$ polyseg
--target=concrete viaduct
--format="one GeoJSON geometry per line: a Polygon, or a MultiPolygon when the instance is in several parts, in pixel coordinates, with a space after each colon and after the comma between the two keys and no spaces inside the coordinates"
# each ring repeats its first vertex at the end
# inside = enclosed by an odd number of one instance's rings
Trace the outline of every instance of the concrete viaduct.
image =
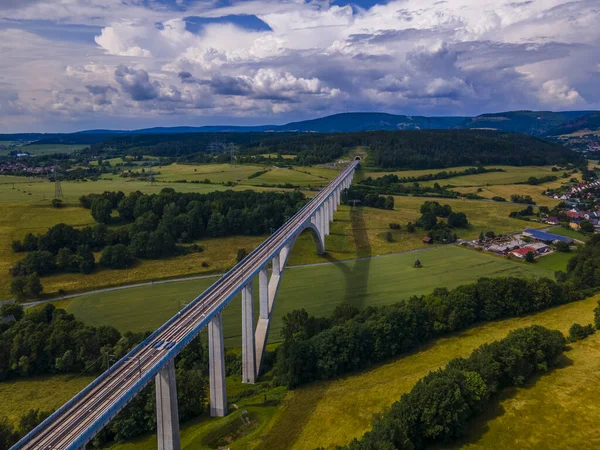
{"type": "Polygon", "coordinates": [[[158,450],[180,450],[179,424],[174,359],[204,328],[208,327],[210,398],[210,412],[213,417],[227,415],[222,309],[241,292],[242,300],[242,380],[246,383],[254,383],[259,375],[280,282],[291,250],[298,236],[307,229],[312,233],[319,255],[325,253],[325,236],[329,234],[329,226],[340,203],[343,190],[350,187],[355,170],[360,161],[358,157],[285,224],[215,283],[125,356],[18,442],[12,449],[65,450],[82,449],[143,388],[154,379],[156,388],[158,450]],[[259,279],[258,299],[260,316],[255,321],[253,281],[257,275],[259,279]]]}

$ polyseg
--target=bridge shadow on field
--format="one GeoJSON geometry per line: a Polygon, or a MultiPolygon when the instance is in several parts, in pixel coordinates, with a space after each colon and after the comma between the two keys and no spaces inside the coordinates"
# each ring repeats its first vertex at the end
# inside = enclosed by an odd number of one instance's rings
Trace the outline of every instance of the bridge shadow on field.
{"type": "MultiPolygon", "coordinates": [[[[366,306],[368,293],[367,289],[370,270],[371,260],[373,253],[365,222],[363,208],[357,207],[350,210],[350,219],[353,239],[356,250],[357,259],[352,263],[340,263],[334,265],[344,274],[345,284],[345,289],[344,302],[360,309],[362,309],[366,306]]],[[[338,261],[329,254],[325,254],[325,258],[329,261],[334,263],[338,261]]]]}

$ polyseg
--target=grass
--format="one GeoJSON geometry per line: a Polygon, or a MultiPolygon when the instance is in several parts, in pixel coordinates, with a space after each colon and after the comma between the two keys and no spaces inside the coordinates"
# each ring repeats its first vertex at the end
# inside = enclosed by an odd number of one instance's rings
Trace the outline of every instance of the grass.
{"type": "Polygon", "coordinates": [[[553,272],[558,271],[565,271],[568,262],[574,255],[573,253],[559,252],[553,252],[552,254],[536,258],[535,263],[537,267],[543,268],[553,272]]]}
{"type": "Polygon", "coordinates": [[[154,168],[161,173],[156,178],[159,180],[172,181],[185,179],[189,181],[196,180],[201,181],[208,179],[214,183],[241,182],[247,180],[249,176],[257,172],[264,170],[264,167],[259,165],[241,165],[219,164],[190,165],[170,164],[172,165],[154,168]]]}
{"type": "Polygon", "coordinates": [[[562,226],[558,226],[547,230],[551,233],[558,235],[563,236],[582,241],[586,241],[589,239],[589,235],[582,233],[571,228],[567,228],[562,226]]]}
{"type": "MultiPolygon", "coordinates": [[[[159,182],[154,184],[144,181],[140,181],[129,178],[124,178],[117,175],[109,175],[105,174],[102,179],[95,181],[62,181],[61,185],[64,197],[63,202],[75,205],[79,205],[79,197],[92,193],[102,193],[106,191],[122,191],[126,193],[140,191],[147,193],[158,193],[165,187],[172,188],[180,192],[195,192],[204,193],[227,189],[222,185],[179,183],[165,183],[159,182]]],[[[0,203],[11,203],[49,205],[55,194],[55,182],[36,178],[32,178],[5,176],[0,176],[0,203]]]]}
{"type": "Polygon", "coordinates": [[[88,147],[88,145],[79,145],[57,144],[30,144],[32,145],[21,146],[17,148],[10,149],[0,150],[0,155],[7,155],[11,151],[16,150],[29,153],[35,156],[59,153],[64,153],[69,154],[82,149],[88,147]]]}
{"type": "MultiPolygon", "coordinates": [[[[299,239],[289,260],[292,265],[342,260],[399,252],[422,248],[426,246],[422,241],[425,232],[408,233],[404,228],[409,221],[414,222],[420,215],[418,209],[425,199],[414,197],[396,197],[396,210],[382,210],[370,208],[358,208],[352,213],[349,207],[341,206],[331,227],[331,234],[326,239],[328,253],[325,258],[317,256],[311,236],[305,233],[299,239]],[[404,229],[392,232],[393,241],[389,242],[384,238],[390,223],[401,223],[404,229]]],[[[235,255],[238,248],[252,249],[262,241],[264,237],[235,236],[221,239],[203,239],[196,242],[205,248],[204,252],[158,260],[145,260],[126,271],[97,270],[91,275],[59,274],[42,278],[44,292],[50,294],[62,289],[68,292],[77,292],[96,288],[191,275],[198,275],[222,272],[235,264],[235,255]],[[209,262],[209,267],[203,269],[202,262],[209,262]]],[[[63,222],[74,225],[87,225],[93,223],[89,211],[79,207],[51,208],[48,201],[29,204],[0,203],[0,299],[10,298],[10,276],[7,270],[24,255],[13,253],[10,247],[12,240],[23,238],[27,232],[40,233],[57,223],[63,222]]],[[[451,199],[442,202],[450,204],[455,211],[465,212],[473,227],[467,230],[457,230],[459,237],[469,239],[477,238],[481,231],[493,230],[497,234],[519,231],[526,227],[542,226],[534,222],[528,223],[507,217],[515,205],[451,199]]],[[[193,184],[177,184],[176,189],[189,187],[211,189],[211,185],[193,184]]],[[[103,192],[107,186],[89,182],[85,184],[99,188],[97,192],[103,192]]],[[[173,183],[161,184],[157,187],[146,185],[158,190],[173,183]]],[[[0,185],[0,190],[10,188],[10,184],[0,185]]],[[[133,186],[143,184],[136,181],[133,186]]]]}
{"type": "Polygon", "coordinates": [[[84,376],[73,379],[73,375],[61,375],[59,376],[35,377],[10,381],[4,381],[0,383],[0,417],[6,417],[14,424],[18,423],[19,418],[30,409],[51,410],[58,408],[91,382],[96,377],[84,376]]]}
{"type": "Polygon", "coordinates": [[[284,184],[288,183],[295,186],[307,187],[310,186],[324,186],[329,183],[329,179],[317,176],[294,169],[280,168],[272,168],[260,176],[244,181],[244,184],[251,185],[259,185],[264,184],[271,185],[284,184]]]}
{"type": "MultiPolygon", "coordinates": [[[[486,168],[499,168],[504,170],[504,172],[494,172],[461,176],[446,179],[421,182],[423,186],[432,186],[436,182],[442,185],[450,185],[458,187],[513,184],[526,181],[530,176],[540,177],[559,173],[553,173],[551,170],[552,166],[525,166],[519,167],[513,166],[491,165],[486,168]]],[[[459,172],[473,166],[462,166],[443,169],[432,169],[386,172],[367,172],[364,176],[370,176],[374,178],[380,177],[388,173],[393,173],[401,177],[415,177],[423,175],[438,173],[444,171],[452,171],[459,172]]]]}
{"type": "MultiPolygon", "coordinates": [[[[278,154],[274,153],[270,153],[266,154],[263,154],[259,155],[259,156],[267,158],[274,158],[274,159],[278,158],[278,154]]],[[[288,159],[293,160],[291,159],[296,159],[296,155],[292,154],[283,154],[280,156],[284,159],[288,159]]]]}
{"type": "MultiPolygon", "coordinates": [[[[291,268],[286,271],[279,293],[269,336],[271,343],[279,341],[283,315],[295,309],[305,308],[309,313],[320,316],[329,316],[338,304],[346,303],[361,308],[372,305],[390,304],[411,296],[429,293],[436,287],[445,286],[451,288],[474,281],[481,277],[508,276],[553,276],[553,272],[534,264],[526,266],[525,271],[523,264],[454,246],[427,249],[417,254],[409,253],[355,261],[345,263],[291,268]],[[416,256],[420,259],[425,268],[415,270],[412,266],[416,256]]],[[[104,293],[90,294],[72,299],[66,310],[90,325],[112,325],[123,331],[142,331],[155,329],[216,280],[212,278],[190,281],[146,286],[104,293]]],[[[235,299],[224,311],[225,340],[228,346],[239,346],[241,333],[241,308],[235,299]]]]}
{"type": "MultiPolygon", "coordinates": [[[[254,448],[274,450],[284,449],[309,450],[322,446],[326,449],[334,449],[336,445],[343,445],[367,432],[373,416],[399,399],[402,394],[408,392],[420,378],[445,365],[450,359],[467,356],[476,348],[485,343],[503,338],[510,330],[536,324],[559,330],[565,333],[574,322],[589,323],[593,317],[593,309],[598,299],[597,297],[558,307],[530,316],[484,324],[431,343],[406,356],[359,374],[332,381],[318,382],[289,392],[273,423],[269,427],[271,431],[254,442],[254,448]]],[[[581,370],[585,373],[576,384],[583,389],[578,391],[576,387],[567,391],[573,397],[569,404],[578,406],[581,417],[578,421],[585,430],[580,427],[571,430],[573,422],[565,410],[561,411],[561,399],[568,397],[566,392],[561,393],[562,383],[552,384],[552,389],[559,397],[548,395],[543,404],[537,404],[535,410],[525,415],[519,410],[524,406],[522,402],[514,401],[515,416],[512,423],[522,434],[517,434],[510,428],[499,424],[493,428],[511,440],[535,432],[540,438],[551,429],[551,435],[545,438],[546,445],[538,448],[556,448],[556,444],[568,438],[573,445],[566,445],[561,448],[585,448],[588,444],[584,436],[596,436],[596,424],[600,414],[598,403],[589,400],[600,396],[599,372],[600,346],[591,344],[598,341],[596,335],[591,341],[574,344],[575,349],[586,346],[588,355],[582,355],[581,360],[590,359],[579,369],[576,363],[572,370],[581,370]],[[562,421],[557,420],[559,413],[562,421]]],[[[490,436],[484,448],[521,448],[520,441],[513,445],[498,447],[494,436],[490,436]]],[[[553,377],[561,374],[559,369],[546,377],[553,377]]]]}
{"type": "MultiPolygon", "coordinates": [[[[230,412],[225,418],[211,418],[205,415],[181,425],[181,448],[185,450],[201,450],[216,449],[218,444],[222,445],[237,436],[232,448],[243,449],[248,448],[251,442],[263,433],[278,409],[278,405],[286,391],[283,387],[268,390],[265,403],[265,394],[261,393],[251,397],[241,399],[234,404],[237,408],[230,404],[230,412]],[[242,425],[240,417],[245,410],[251,421],[251,425],[242,425]]],[[[143,450],[157,448],[156,435],[147,435],[124,444],[119,444],[109,447],[113,450],[143,450]]],[[[247,389],[249,385],[242,385],[239,377],[227,377],[227,390],[229,398],[237,392],[247,389]]],[[[260,389],[261,382],[257,385],[253,385],[251,389],[260,389]]]]}
{"type": "MultiPolygon", "coordinates": [[[[464,187],[452,189],[464,194],[473,193],[485,198],[490,199],[497,196],[505,198],[509,203],[512,194],[530,195],[537,205],[542,205],[552,207],[558,205],[561,200],[549,197],[543,194],[544,191],[549,188],[552,183],[539,185],[498,185],[475,187],[464,187]],[[481,192],[477,191],[481,188],[481,192]]],[[[518,210],[519,206],[512,205],[514,210],[518,210]]]]}
{"type": "Polygon", "coordinates": [[[571,348],[566,354],[565,363],[559,368],[532,381],[523,387],[511,389],[503,393],[497,406],[489,410],[469,427],[467,436],[456,448],[460,447],[470,449],[510,449],[519,448],[536,449],[561,448],[600,448],[600,438],[597,432],[597,425],[600,420],[600,409],[597,402],[592,400],[600,397],[600,332],[581,341],[571,344],[571,348]]]}

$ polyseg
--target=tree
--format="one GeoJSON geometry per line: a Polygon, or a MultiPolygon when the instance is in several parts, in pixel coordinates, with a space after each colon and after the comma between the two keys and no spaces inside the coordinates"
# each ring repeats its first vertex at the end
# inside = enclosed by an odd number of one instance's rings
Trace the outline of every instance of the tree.
{"type": "Polygon", "coordinates": [[[594,231],[594,226],[591,222],[587,220],[584,220],[580,222],[580,229],[585,232],[593,233],[594,231]]]}
{"type": "Polygon", "coordinates": [[[555,246],[557,251],[560,252],[564,252],[566,253],[571,251],[570,246],[567,242],[562,241],[558,241],[555,246]]]}
{"type": "Polygon", "coordinates": [[[17,278],[16,278],[11,281],[11,293],[19,300],[21,300],[25,298],[25,293],[24,291],[26,283],[26,278],[25,276],[21,276],[17,278]]]}
{"type": "Polygon", "coordinates": [[[436,226],[437,222],[437,218],[433,213],[429,212],[425,213],[418,219],[417,224],[418,225],[426,230],[430,230],[436,226]]]}
{"type": "Polygon", "coordinates": [[[599,300],[596,307],[594,310],[594,325],[597,330],[600,330],[600,302],[599,300]]]}
{"type": "Polygon", "coordinates": [[[392,233],[389,231],[388,230],[385,234],[385,240],[390,243],[394,241],[392,233]]]}
{"type": "Polygon", "coordinates": [[[467,218],[466,214],[462,212],[456,213],[452,212],[448,217],[448,225],[453,228],[467,228],[469,224],[467,218]]]}
{"type": "Polygon", "coordinates": [[[410,233],[414,233],[415,231],[415,227],[413,223],[411,222],[410,221],[407,225],[407,231],[410,233]]]}
{"type": "Polygon", "coordinates": [[[247,250],[245,248],[241,248],[237,250],[236,260],[238,263],[242,261],[248,254],[247,250]]]}
{"type": "Polygon", "coordinates": [[[421,268],[423,267],[421,261],[419,259],[415,259],[414,264],[413,262],[413,267],[416,268],[421,268]]]}
{"type": "Polygon", "coordinates": [[[128,247],[122,244],[115,244],[117,245],[105,247],[102,252],[99,263],[105,267],[115,269],[125,269],[131,266],[134,262],[134,258],[128,247]]]}
{"type": "Polygon", "coordinates": [[[28,298],[39,298],[43,290],[43,286],[37,273],[34,273],[26,277],[26,282],[23,291],[24,295],[28,298]]]}
{"type": "Polygon", "coordinates": [[[18,321],[22,319],[24,312],[23,306],[17,303],[4,303],[0,309],[0,316],[5,317],[12,316],[18,321]]]}
{"type": "Polygon", "coordinates": [[[487,237],[485,238],[489,238],[491,239],[495,238],[495,233],[492,231],[487,231],[485,235],[487,237]]]}
{"type": "Polygon", "coordinates": [[[481,243],[484,239],[484,235],[483,231],[481,231],[479,236],[479,240],[481,243]]]}
{"type": "Polygon", "coordinates": [[[384,205],[384,209],[393,210],[394,208],[394,197],[392,196],[387,196],[385,199],[384,205]]]}
{"type": "Polygon", "coordinates": [[[527,253],[525,257],[525,261],[531,263],[535,262],[535,256],[534,252],[531,252],[531,251],[527,253]]]}
{"type": "Polygon", "coordinates": [[[112,203],[108,199],[100,197],[93,200],[91,204],[91,213],[93,218],[98,222],[106,224],[110,222],[112,211],[112,203]]]}

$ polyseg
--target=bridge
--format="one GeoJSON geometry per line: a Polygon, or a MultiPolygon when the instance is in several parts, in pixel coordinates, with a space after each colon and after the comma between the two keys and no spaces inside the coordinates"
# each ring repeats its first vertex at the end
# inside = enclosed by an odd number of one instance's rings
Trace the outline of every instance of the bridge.
{"type": "Polygon", "coordinates": [[[227,409],[222,311],[241,291],[242,297],[242,382],[255,383],[260,371],[277,294],[289,254],[298,236],[305,230],[310,230],[319,254],[325,253],[325,236],[329,234],[329,226],[340,202],[342,191],[350,186],[356,168],[360,161],[357,157],[330,183],[279,229],[216,282],[120,360],[13,446],[13,450],[24,449],[54,450],[59,449],[81,449],[147,385],[154,379],[156,385],[157,435],[159,450],[180,450],[179,424],[174,359],[204,328],[208,327],[210,410],[212,416],[226,416],[227,409]],[[256,322],[254,315],[254,296],[253,279],[259,276],[259,316],[256,322]]]}

